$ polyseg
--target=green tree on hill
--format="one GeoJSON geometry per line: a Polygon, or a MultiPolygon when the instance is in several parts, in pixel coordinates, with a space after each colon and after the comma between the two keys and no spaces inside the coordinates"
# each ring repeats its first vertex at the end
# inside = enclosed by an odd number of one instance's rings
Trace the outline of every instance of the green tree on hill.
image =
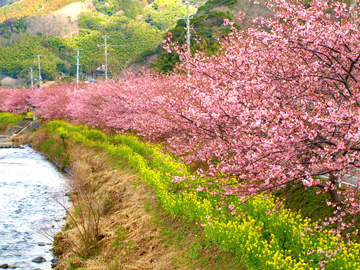
{"type": "Polygon", "coordinates": [[[36,36],[22,36],[18,42],[11,46],[0,46],[0,71],[4,74],[8,76],[17,77],[28,77],[29,67],[35,65],[35,55],[39,54],[42,55],[42,78],[50,80],[56,79],[58,73],[58,69],[63,65],[63,61],[57,56],[48,49],[44,47],[43,42],[43,38],[36,36]]]}
{"type": "Polygon", "coordinates": [[[173,28],[176,24],[177,19],[182,17],[186,15],[186,10],[184,6],[180,5],[180,1],[169,0],[156,0],[150,5],[152,6],[147,8],[147,14],[146,21],[159,30],[164,31],[173,28]]]}
{"type": "MultiPolygon", "coordinates": [[[[203,6],[199,8],[196,14],[194,14],[191,23],[193,29],[191,33],[191,52],[193,53],[198,50],[203,50],[209,55],[215,54],[219,49],[220,45],[216,37],[226,35],[230,30],[230,26],[223,26],[224,19],[234,20],[234,15],[228,11],[217,11],[215,8],[223,6],[231,7],[235,4],[237,0],[227,0],[223,1],[215,0],[210,0],[203,6]]],[[[152,63],[152,67],[158,72],[167,73],[171,72],[179,61],[179,56],[175,53],[169,53],[160,46],[153,52],[158,54],[156,61],[152,63]]],[[[186,24],[184,20],[179,20],[174,28],[170,31],[172,36],[172,41],[179,44],[181,46],[186,44],[186,24]]],[[[236,23],[234,27],[239,27],[236,23]]]]}

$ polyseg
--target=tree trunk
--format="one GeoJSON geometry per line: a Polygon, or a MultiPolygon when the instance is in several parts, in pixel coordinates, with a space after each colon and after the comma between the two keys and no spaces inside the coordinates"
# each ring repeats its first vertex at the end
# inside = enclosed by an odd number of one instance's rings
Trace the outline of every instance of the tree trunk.
{"type": "Polygon", "coordinates": [[[330,173],[330,177],[329,179],[332,185],[332,187],[336,187],[334,189],[330,188],[329,191],[331,198],[335,203],[340,204],[342,200],[340,194],[338,192],[338,185],[336,176],[332,173],[330,173]]]}

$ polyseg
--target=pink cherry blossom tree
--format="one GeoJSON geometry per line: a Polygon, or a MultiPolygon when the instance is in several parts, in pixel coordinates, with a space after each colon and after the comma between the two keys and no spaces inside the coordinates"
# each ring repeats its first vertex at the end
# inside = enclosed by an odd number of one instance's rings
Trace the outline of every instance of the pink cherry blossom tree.
{"type": "Polygon", "coordinates": [[[0,89],[0,111],[6,111],[6,108],[4,106],[5,103],[8,98],[9,95],[11,91],[10,89],[0,89]]]}
{"type": "Polygon", "coordinates": [[[74,84],[58,84],[51,86],[47,87],[43,87],[38,90],[34,96],[33,101],[35,108],[35,112],[43,118],[52,120],[55,119],[69,119],[69,113],[67,107],[70,102],[70,98],[69,95],[78,87],[74,84]]]}
{"type": "Polygon", "coordinates": [[[144,136],[151,136],[152,133],[163,133],[164,125],[163,115],[159,113],[160,102],[159,98],[171,85],[165,80],[163,75],[152,74],[149,72],[143,72],[140,74],[127,74],[127,76],[117,81],[110,80],[99,84],[91,84],[84,88],[76,90],[70,95],[71,101],[67,107],[70,117],[77,123],[85,123],[94,127],[119,131],[124,131],[133,130],[144,136]]]}
{"type": "MultiPolygon", "coordinates": [[[[198,158],[205,161],[216,160],[210,164],[211,170],[239,177],[239,185],[231,191],[239,194],[243,191],[271,189],[281,186],[289,181],[300,180],[307,186],[325,184],[319,180],[314,180],[314,176],[331,175],[324,188],[334,191],[339,176],[358,166],[359,114],[359,61],[360,57],[358,8],[351,9],[343,3],[329,3],[325,1],[311,1],[311,7],[304,7],[300,1],[277,1],[277,7],[274,11],[274,18],[257,20],[259,27],[241,31],[234,30],[227,42],[222,42],[222,49],[219,56],[207,57],[200,53],[192,57],[184,54],[184,60],[191,68],[187,79],[178,77],[178,85],[168,98],[168,109],[182,126],[180,135],[173,137],[171,145],[180,153],[186,152],[190,159],[198,158]]],[[[336,192],[331,192],[333,199],[338,202],[340,198],[336,192]]]]}
{"type": "Polygon", "coordinates": [[[29,89],[12,89],[10,90],[1,90],[0,94],[2,95],[1,101],[0,106],[1,104],[1,110],[6,111],[8,111],[17,114],[25,113],[31,109],[30,103],[34,92],[29,89]]]}
{"type": "Polygon", "coordinates": [[[359,212],[358,193],[353,190],[342,191],[338,187],[339,181],[359,167],[360,149],[359,145],[360,51],[359,43],[360,37],[359,9],[340,2],[312,1],[309,6],[304,6],[301,1],[276,1],[276,8],[268,5],[275,13],[271,19],[258,18],[254,27],[246,30],[234,30],[223,44],[219,55],[207,57],[202,52],[192,56],[183,53],[182,57],[187,75],[179,75],[172,80],[176,86],[164,99],[165,110],[177,127],[178,133],[168,139],[171,149],[191,162],[199,160],[207,162],[210,174],[238,178],[238,184],[223,187],[227,195],[242,195],[256,194],[265,190],[273,190],[283,187],[286,183],[300,181],[306,186],[317,186],[329,192],[334,202],[345,207],[347,212],[354,214],[359,212]],[[352,197],[352,203],[346,203],[352,197]]]}

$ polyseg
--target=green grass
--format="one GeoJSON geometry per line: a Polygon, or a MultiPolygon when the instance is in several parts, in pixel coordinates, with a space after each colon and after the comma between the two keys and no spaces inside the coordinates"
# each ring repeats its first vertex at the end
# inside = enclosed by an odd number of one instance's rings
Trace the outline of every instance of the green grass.
{"type": "Polygon", "coordinates": [[[56,144],[56,142],[52,139],[48,139],[44,141],[43,141],[40,147],[40,149],[43,153],[48,154],[50,154],[50,150],[52,146],[56,144]]]}
{"type": "Polygon", "coordinates": [[[20,121],[24,118],[24,115],[16,115],[6,112],[0,112],[0,133],[2,133],[6,131],[9,127],[14,125],[20,121]]]}
{"type": "MultiPolygon", "coordinates": [[[[320,189],[316,187],[305,187],[299,183],[297,184],[289,184],[284,188],[276,192],[275,195],[282,200],[284,207],[292,211],[300,214],[304,218],[310,218],[314,222],[318,222],[322,221],[326,218],[334,216],[334,207],[326,205],[326,201],[332,201],[329,193],[321,192],[318,196],[316,192],[320,189]]],[[[347,215],[343,217],[345,222],[350,222],[354,217],[355,221],[355,228],[360,231],[360,215],[352,216],[347,215]]],[[[330,224],[325,227],[328,229],[336,229],[337,224],[330,224]]],[[[350,228],[346,232],[352,231],[350,228]]]]}
{"type": "Polygon", "coordinates": [[[200,227],[181,218],[171,216],[162,209],[160,204],[155,202],[150,203],[153,215],[153,220],[161,232],[164,246],[175,246],[178,255],[172,259],[178,269],[190,269],[223,270],[234,270],[232,269],[243,270],[248,269],[242,257],[232,253],[222,251],[208,241],[207,240],[200,227]]]}
{"type": "Polygon", "coordinates": [[[41,142],[41,143],[39,147],[41,151],[42,152],[46,154],[51,159],[53,159],[60,163],[59,168],[63,169],[68,166],[69,162],[70,156],[66,149],[66,145],[63,140],[59,140],[53,137],[50,137],[41,142]]]}
{"type": "Polygon", "coordinates": [[[24,118],[24,115],[16,115],[6,112],[1,112],[0,115],[0,124],[14,124],[20,121],[24,118]]]}
{"type": "Polygon", "coordinates": [[[284,206],[292,211],[300,213],[303,217],[307,217],[316,222],[322,220],[326,217],[332,216],[334,210],[332,206],[327,206],[326,201],[331,199],[328,193],[320,193],[318,196],[316,193],[319,189],[315,187],[305,188],[301,183],[294,185],[292,184],[283,189],[278,191],[275,195],[284,200],[284,206]]]}
{"type": "Polygon", "coordinates": [[[125,239],[126,239],[128,232],[128,231],[125,227],[121,226],[115,231],[116,238],[112,244],[110,245],[113,247],[120,247],[125,239]]]}
{"type": "Polygon", "coordinates": [[[81,257],[77,256],[72,256],[74,257],[70,258],[68,265],[68,270],[84,270],[87,269],[82,267],[83,261],[83,259],[81,257]]]}

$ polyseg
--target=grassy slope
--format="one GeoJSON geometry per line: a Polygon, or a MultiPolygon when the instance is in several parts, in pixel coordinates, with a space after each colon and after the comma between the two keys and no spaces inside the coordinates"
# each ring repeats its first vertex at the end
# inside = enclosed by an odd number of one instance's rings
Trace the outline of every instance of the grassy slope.
{"type": "Polygon", "coordinates": [[[4,132],[11,126],[22,120],[24,117],[24,115],[14,115],[10,113],[1,112],[0,115],[0,134],[4,132]]]}
{"type": "MultiPolygon", "coordinates": [[[[125,136],[121,136],[109,137],[98,131],[94,130],[90,130],[84,127],[70,126],[64,123],[57,122],[51,122],[47,125],[50,129],[42,135],[47,136],[48,133],[53,133],[54,138],[46,139],[39,139],[45,143],[46,147],[39,147],[44,151],[50,153],[53,151],[52,148],[59,149],[59,147],[61,151],[61,145],[70,149],[74,149],[75,155],[76,156],[74,164],[77,164],[74,169],[75,175],[80,175],[79,179],[87,179],[86,173],[93,178],[85,183],[85,188],[91,191],[91,193],[96,192],[96,198],[103,198],[105,193],[105,198],[108,197],[110,188],[106,186],[108,176],[104,177],[96,173],[100,167],[98,166],[99,162],[95,160],[96,161],[94,165],[85,165],[78,167],[79,160],[83,161],[97,156],[93,154],[92,155],[93,151],[98,151],[104,154],[103,150],[108,151],[107,160],[114,166],[118,168],[119,165],[123,172],[125,168],[129,173],[129,167],[125,164],[129,164],[133,170],[139,170],[141,177],[150,176],[149,179],[144,178],[144,180],[149,181],[156,181],[156,174],[148,174],[152,171],[146,168],[150,168],[142,165],[141,164],[141,157],[137,154],[132,154],[125,149],[130,149],[125,145],[132,145],[133,149],[137,152],[144,156],[144,158],[148,159],[148,166],[152,167],[155,166],[166,166],[158,169],[165,170],[169,170],[174,167],[177,163],[171,163],[167,164],[164,160],[162,161],[158,159],[161,156],[152,155],[149,159],[149,154],[153,150],[142,147],[146,146],[140,142],[133,141],[134,138],[125,136]],[[91,149],[86,147],[88,155],[84,156],[80,155],[81,151],[73,146],[72,147],[71,140],[72,137],[77,143],[79,145],[85,144],[91,146],[91,149]],[[102,187],[106,187],[106,188],[99,193],[98,192],[102,187]],[[59,141],[52,144],[59,146],[52,146],[51,143],[53,141],[59,141]],[[118,147],[111,146],[112,143],[116,143],[118,147]],[[61,142],[60,138],[64,138],[64,142],[61,142]],[[79,167],[81,170],[77,171],[79,167]]],[[[287,248],[285,249],[290,249],[289,252],[295,252],[293,256],[303,256],[301,255],[296,255],[298,251],[302,254],[307,250],[315,248],[311,246],[314,244],[316,245],[315,249],[320,248],[329,248],[338,242],[337,240],[333,243],[331,243],[332,240],[326,240],[326,233],[323,235],[311,236],[310,240],[306,235],[306,239],[302,237],[296,240],[296,236],[299,232],[298,230],[302,228],[308,221],[303,220],[303,221],[300,220],[299,226],[294,223],[298,222],[289,216],[295,217],[291,213],[286,210],[282,211],[279,215],[275,215],[272,219],[271,215],[265,215],[265,216],[256,210],[261,208],[261,210],[264,205],[267,212],[267,208],[261,201],[255,200],[254,202],[255,204],[249,201],[245,204],[241,205],[235,203],[240,210],[240,207],[247,212],[240,212],[246,215],[245,213],[254,217],[255,218],[254,222],[260,222],[256,224],[264,228],[256,227],[255,231],[253,231],[253,228],[247,226],[243,228],[241,227],[234,236],[236,241],[240,241],[241,248],[237,243],[234,247],[232,241],[229,242],[230,238],[227,238],[227,241],[214,241],[224,248],[228,250],[236,250],[236,255],[231,256],[231,253],[226,253],[229,255],[220,255],[227,257],[233,257],[232,262],[237,263],[237,260],[245,260],[249,263],[254,266],[254,260],[259,262],[260,261],[256,258],[256,254],[260,254],[257,250],[254,254],[254,252],[248,250],[255,242],[246,243],[245,249],[244,251],[242,247],[243,243],[241,242],[242,237],[247,237],[247,230],[251,231],[256,234],[260,233],[263,235],[259,237],[265,237],[265,242],[268,236],[272,237],[271,238],[275,237],[274,241],[272,248],[277,248],[282,246],[287,248]],[[323,247],[321,243],[319,247],[315,242],[319,242],[322,243],[326,242],[328,244],[323,247]],[[296,247],[298,245],[297,241],[301,241],[300,248],[297,252],[296,247]],[[246,254],[251,258],[247,257],[243,258],[244,254],[243,251],[247,252],[246,254]],[[295,224],[294,228],[291,224],[295,224]],[[310,244],[311,245],[307,247],[305,246],[310,244]],[[257,204],[261,202],[261,205],[257,204]],[[244,228],[248,228],[245,231],[244,228]],[[242,235],[241,237],[238,235],[242,235]],[[302,239],[304,239],[304,243],[302,239]]],[[[183,210],[187,211],[186,209],[190,208],[192,204],[197,202],[191,201],[193,197],[189,197],[185,192],[184,195],[185,199],[180,196],[178,201],[174,200],[170,197],[175,195],[170,195],[172,192],[161,186],[161,183],[157,183],[154,187],[153,191],[157,193],[157,194],[161,199],[163,207],[167,208],[171,207],[173,208],[168,209],[176,217],[178,216],[177,211],[180,210],[181,214],[183,210]],[[182,208],[177,210],[173,207],[182,207],[182,208]],[[166,192],[162,194],[158,192],[166,192]]],[[[92,261],[97,261],[98,256],[99,254],[98,249],[102,250],[107,254],[111,253],[111,251],[107,252],[108,251],[102,249],[102,242],[104,244],[107,233],[100,233],[96,239],[99,239],[95,243],[95,245],[86,245],[87,249],[85,250],[78,250],[77,254],[81,254],[80,258],[70,259],[73,264],[75,259],[75,265],[86,265],[92,261]],[[81,262],[85,260],[87,262],[81,262]]],[[[194,255],[189,256],[196,259],[198,258],[198,256],[200,247],[206,247],[211,242],[206,242],[205,240],[199,244],[197,243],[206,237],[202,234],[212,232],[207,230],[212,228],[205,227],[205,231],[198,229],[200,228],[193,225],[192,232],[184,238],[190,239],[194,239],[195,244],[190,243],[184,244],[180,244],[180,246],[186,245],[187,247],[191,247],[187,252],[194,255]],[[196,238],[196,230],[200,231],[196,238]],[[200,240],[195,240],[197,239],[202,239],[200,240]]],[[[124,234],[128,234],[129,229],[125,225],[124,228],[119,229],[115,234],[120,239],[116,238],[113,243],[117,244],[125,237],[124,234]]],[[[201,205],[200,201],[199,210],[194,209],[188,214],[183,213],[185,217],[190,218],[193,222],[195,216],[195,221],[197,220],[196,216],[201,217],[194,213],[201,210],[206,205],[201,205]]],[[[343,260],[339,257],[342,261],[334,263],[337,264],[336,268],[328,268],[331,269],[338,269],[339,263],[344,265],[348,269],[355,269],[348,266],[354,262],[348,261],[347,257],[343,257],[343,260]]],[[[273,257],[266,258],[264,262],[273,264],[274,263],[278,264],[279,263],[277,255],[273,257]]],[[[151,207],[148,199],[144,199],[143,202],[145,206],[145,212],[150,212],[151,207]]],[[[134,238],[130,242],[130,248],[127,243],[124,247],[125,251],[125,255],[127,255],[127,252],[132,249],[133,241],[137,243],[134,238]]],[[[134,213],[139,209],[139,204],[132,203],[129,205],[136,207],[131,210],[127,213],[134,213]]],[[[145,245],[144,239],[142,237],[140,243],[133,248],[136,250],[145,245]]],[[[180,237],[176,237],[177,233],[173,234],[165,230],[165,234],[171,235],[170,239],[180,237]]],[[[111,266],[115,269],[120,267],[124,263],[128,263],[120,261],[119,265],[111,266]]],[[[109,204],[103,201],[99,204],[104,206],[104,208],[108,208],[109,204]]],[[[114,218],[124,218],[124,215],[116,213],[114,218]]],[[[130,190],[131,196],[138,194],[137,186],[136,191],[130,190]]],[[[282,269],[289,269],[289,265],[286,263],[284,268],[284,265],[278,267],[282,269]]],[[[152,239],[158,239],[159,235],[157,234],[150,237],[152,239]]],[[[247,219],[243,220],[240,216],[240,222],[247,224],[247,219]]],[[[125,213],[125,219],[127,220],[131,215],[125,213]]],[[[149,194],[149,188],[142,186],[145,188],[145,192],[149,194]]],[[[196,265],[195,261],[191,261],[188,265],[196,265]]],[[[145,213],[141,213],[143,214],[135,215],[138,217],[143,217],[145,213]]],[[[62,246],[71,246],[71,243],[66,243],[62,246]]],[[[143,256],[147,253],[140,252],[139,256],[143,256]]],[[[263,269],[263,267],[257,267],[260,265],[255,266],[255,269],[263,269]]],[[[106,201],[111,202],[114,201],[112,197],[106,201]]],[[[168,220],[165,220],[165,224],[172,223],[168,220]]],[[[129,187],[129,182],[125,183],[125,187],[129,187]]],[[[104,262],[100,260],[98,266],[103,264],[104,262]]],[[[147,263],[153,263],[154,261],[150,259],[147,263]]],[[[130,261],[134,262],[138,260],[133,258],[130,261]]],[[[103,269],[101,268],[97,268],[94,266],[90,266],[96,268],[89,268],[92,269],[103,269]]],[[[188,267],[184,266],[183,270],[184,269],[193,269],[188,267]]],[[[234,220],[235,223],[229,223],[232,224],[237,224],[238,221],[234,220]]],[[[183,254],[178,258],[183,258],[185,254],[183,254]]],[[[180,261],[176,260],[182,265],[185,264],[180,261]]],[[[136,266],[135,269],[140,269],[140,266],[136,266]]],[[[157,268],[162,269],[170,268],[169,267],[157,268]]],[[[118,182],[122,180],[117,180],[115,184],[120,183],[118,182]]],[[[204,199],[203,204],[208,204],[204,199]]],[[[140,200],[139,198],[134,201],[139,202],[140,200]]],[[[141,262],[145,263],[143,260],[138,258],[141,262]]],[[[176,257],[179,257],[175,254],[171,256],[176,257]]],[[[219,267],[218,267],[214,269],[224,269],[219,267]]],[[[111,171],[110,169],[106,169],[107,172],[111,171]]],[[[67,229],[71,228],[71,223],[67,229]]],[[[59,151],[57,150],[54,152],[59,153],[59,151]]],[[[110,183],[110,187],[114,185],[110,183]]],[[[79,205],[87,205],[86,203],[79,205]]],[[[136,228],[140,227],[136,224],[136,228]]],[[[148,227],[145,231],[149,231],[148,227]]],[[[303,234],[307,234],[304,230],[303,234]]],[[[261,244],[259,241],[255,243],[261,244]]],[[[221,217],[226,219],[226,216],[221,217]]],[[[181,266],[176,266],[177,269],[181,266]]],[[[149,248],[152,250],[153,246],[149,248]]],[[[216,249],[214,248],[210,253],[216,249]]],[[[263,252],[265,251],[262,249],[260,250],[263,252]]],[[[355,252],[350,250],[349,250],[349,252],[355,252]]],[[[122,259],[124,255],[122,252],[122,259]]],[[[89,200],[92,201],[98,201],[96,200],[89,200]]],[[[307,260],[310,259],[303,257],[307,260]]],[[[43,146],[43,143],[39,144],[43,146]]],[[[136,171],[132,171],[133,174],[136,171]]],[[[79,207],[75,207],[76,210],[79,207]]],[[[180,227],[184,227],[181,224],[180,227]]],[[[206,261],[209,259],[203,259],[206,261]]],[[[106,267],[110,267],[108,264],[106,267]]],[[[210,269],[209,267],[204,269],[210,269]]],[[[107,269],[112,269],[110,268],[104,268],[107,269]]],[[[152,269],[157,269],[155,268],[149,268],[152,269]]],[[[120,187],[120,192],[122,189],[120,187]]],[[[129,190],[126,188],[127,192],[129,190]]],[[[77,194],[79,192],[74,192],[77,194]]],[[[202,262],[205,264],[207,262],[202,262]]],[[[119,197],[123,197],[122,195],[119,197]]],[[[141,233],[138,235],[142,235],[141,233]]],[[[221,240],[223,236],[221,236],[221,240]]],[[[257,241],[259,240],[253,239],[257,241]]],[[[291,257],[289,257],[291,261],[291,257]]],[[[241,266],[237,266],[238,268],[241,266]]]]}
{"type": "MultiPolygon", "coordinates": [[[[97,203],[91,206],[100,209],[100,229],[101,240],[91,247],[87,254],[79,252],[82,243],[77,243],[74,249],[74,239],[78,238],[77,227],[69,217],[66,226],[62,233],[56,237],[55,251],[62,259],[62,265],[58,269],[172,269],[216,269],[221,270],[240,269],[248,269],[241,261],[241,257],[237,257],[230,253],[223,252],[206,241],[199,226],[171,216],[162,209],[150,190],[126,164],[110,156],[100,149],[92,149],[82,145],[74,145],[67,139],[65,145],[59,137],[50,136],[41,131],[27,135],[21,138],[22,143],[30,141],[35,148],[40,150],[50,157],[62,161],[63,166],[70,165],[74,173],[73,184],[81,180],[83,185],[96,195],[90,200],[97,203]]],[[[74,212],[79,206],[79,196],[72,195],[75,207],[74,212]]],[[[81,227],[85,224],[85,220],[77,218],[81,227]]],[[[84,208],[90,201],[80,201],[84,208]]]]}
{"type": "Polygon", "coordinates": [[[284,200],[285,206],[293,211],[299,211],[302,216],[311,218],[311,220],[315,221],[324,220],[325,217],[331,216],[333,211],[332,207],[326,206],[326,200],[331,200],[329,194],[322,193],[318,195],[316,193],[319,189],[314,187],[304,189],[304,185],[298,184],[296,185],[290,185],[283,189],[275,193],[280,198],[284,200]]]}

